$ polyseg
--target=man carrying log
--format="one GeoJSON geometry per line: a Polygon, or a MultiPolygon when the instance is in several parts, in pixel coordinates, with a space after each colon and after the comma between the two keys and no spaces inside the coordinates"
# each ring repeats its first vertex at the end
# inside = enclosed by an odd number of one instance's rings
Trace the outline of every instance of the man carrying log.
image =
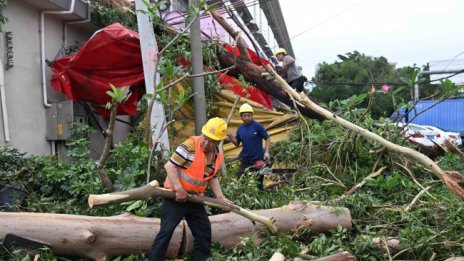
{"type": "MultiPolygon", "coordinates": [[[[240,107],[239,112],[243,123],[237,130],[236,137],[230,132],[226,133],[230,140],[235,146],[239,146],[242,142],[243,148],[239,155],[240,161],[240,165],[237,173],[238,179],[242,176],[246,169],[252,167],[256,169],[259,169],[265,165],[265,161],[269,161],[270,157],[269,153],[270,149],[271,141],[270,137],[264,127],[258,122],[253,119],[253,108],[247,103],[245,103],[240,107]],[[265,142],[265,146],[263,149],[263,139],[265,142]]],[[[258,175],[258,188],[263,189],[263,183],[264,175],[258,175]]]]}
{"type": "Polygon", "coordinates": [[[221,140],[226,137],[227,129],[227,124],[222,118],[211,118],[202,128],[202,134],[199,136],[193,136],[189,138],[177,147],[170,159],[165,165],[167,176],[164,186],[176,192],[176,200],[164,199],[161,219],[160,230],[155,239],[151,248],[148,260],[153,261],[164,260],[173,232],[182,219],[185,218],[194,237],[194,251],[193,260],[200,261],[207,260],[211,254],[211,224],[203,204],[187,202],[189,194],[203,195],[208,183],[217,199],[231,203],[223,194],[216,175],[220,169],[220,167],[223,162],[223,155],[218,146],[221,140]]]}

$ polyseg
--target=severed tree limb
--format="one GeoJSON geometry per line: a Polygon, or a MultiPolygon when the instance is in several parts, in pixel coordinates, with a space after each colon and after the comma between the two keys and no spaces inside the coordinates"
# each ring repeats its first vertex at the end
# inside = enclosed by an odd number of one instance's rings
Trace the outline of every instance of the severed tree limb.
{"type": "Polygon", "coordinates": [[[428,157],[410,148],[397,145],[385,139],[380,136],[350,122],[319,106],[312,101],[303,93],[298,93],[287,84],[283,78],[278,75],[270,65],[266,65],[266,70],[279,82],[281,86],[303,105],[320,115],[323,115],[326,119],[335,121],[343,127],[357,133],[365,138],[380,144],[392,152],[401,154],[422,164],[426,168],[431,170],[445,185],[450,191],[464,202],[464,189],[459,186],[454,180],[445,175],[443,170],[432,160],[428,157]]]}
{"type": "MultiPolygon", "coordinates": [[[[159,197],[171,199],[175,199],[175,192],[164,188],[160,188],[157,181],[151,181],[150,183],[142,187],[137,188],[121,192],[117,192],[97,195],[91,193],[88,198],[88,203],[90,207],[121,203],[122,202],[137,200],[150,200],[156,197],[159,197]]],[[[190,194],[186,201],[203,204],[218,208],[238,214],[246,218],[263,224],[272,234],[276,234],[278,229],[276,227],[274,218],[268,218],[252,212],[235,205],[216,199],[190,194]]]]}

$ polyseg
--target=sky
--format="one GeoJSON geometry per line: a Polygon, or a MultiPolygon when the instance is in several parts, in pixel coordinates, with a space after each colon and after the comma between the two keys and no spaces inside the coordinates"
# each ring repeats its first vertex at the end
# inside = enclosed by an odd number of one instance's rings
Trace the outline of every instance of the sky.
{"type": "MultiPolygon", "coordinates": [[[[336,61],[338,54],[344,54],[356,50],[367,55],[375,57],[384,56],[390,62],[397,63],[397,67],[410,66],[416,65],[421,66],[433,61],[443,69],[456,69],[452,63],[442,61],[464,59],[464,0],[279,0],[291,40],[297,64],[303,66],[303,72],[309,79],[314,76],[317,64],[323,62],[332,63],[336,61]]],[[[272,49],[279,48],[275,45],[272,49]]]]}

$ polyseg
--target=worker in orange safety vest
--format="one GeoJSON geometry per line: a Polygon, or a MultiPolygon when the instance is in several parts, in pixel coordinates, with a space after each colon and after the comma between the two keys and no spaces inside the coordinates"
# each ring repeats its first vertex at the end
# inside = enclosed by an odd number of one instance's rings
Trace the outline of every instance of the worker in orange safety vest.
{"type": "Polygon", "coordinates": [[[173,232],[182,219],[184,217],[194,237],[194,245],[193,260],[198,261],[203,261],[209,259],[211,255],[211,224],[203,204],[187,202],[188,193],[202,195],[209,185],[216,198],[225,202],[232,203],[223,194],[217,178],[217,174],[223,161],[223,155],[218,146],[221,140],[226,137],[227,129],[227,124],[222,118],[211,118],[202,128],[202,134],[199,136],[194,136],[190,137],[177,147],[170,159],[165,165],[167,176],[164,186],[176,192],[176,200],[165,199],[163,203],[160,230],[155,239],[151,248],[148,259],[150,261],[164,260],[173,232]]]}

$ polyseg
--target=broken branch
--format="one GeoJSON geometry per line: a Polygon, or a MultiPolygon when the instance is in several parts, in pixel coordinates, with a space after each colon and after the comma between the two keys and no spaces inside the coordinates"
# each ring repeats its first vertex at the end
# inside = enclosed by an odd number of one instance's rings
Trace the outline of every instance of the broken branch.
{"type": "MultiPolygon", "coordinates": [[[[175,199],[175,192],[167,189],[160,188],[157,181],[153,181],[142,187],[137,188],[121,192],[117,192],[97,195],[91,193],[88,198],[88,203],[90,207],[113,204],[135,200],[149,200],[158,197],[171,199],[175,199]]],[[[207,197],[193,195],[189,195],[187,201],[211,206],[235,213],[245,217],[248,219],[261,223],[273,234],[277,233],[277,229],[274,218],[267,218],[259,215],[235,205],[219,200],[207,197]]]]}

